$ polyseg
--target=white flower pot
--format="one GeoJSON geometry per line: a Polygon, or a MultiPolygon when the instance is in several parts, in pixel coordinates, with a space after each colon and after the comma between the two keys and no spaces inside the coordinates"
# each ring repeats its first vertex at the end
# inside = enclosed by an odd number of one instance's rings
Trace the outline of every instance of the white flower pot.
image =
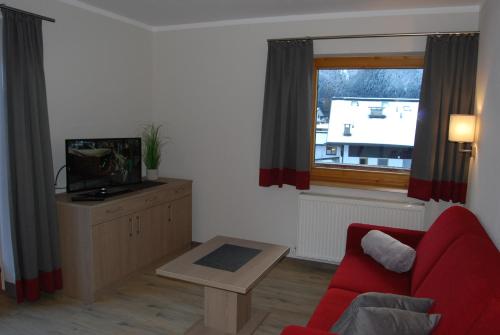
{"type": "Polygon", "coordinates": [[[146,174],[146,179],[154,181],[154,180],[158,180],[158,169],[147,169],[146,174]]]}

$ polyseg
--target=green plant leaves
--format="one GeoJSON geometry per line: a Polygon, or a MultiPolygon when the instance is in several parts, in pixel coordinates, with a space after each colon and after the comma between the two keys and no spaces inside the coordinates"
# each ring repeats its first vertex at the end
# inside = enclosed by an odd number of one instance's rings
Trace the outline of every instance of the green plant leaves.
{"type": "Polygon", "coordinates": [[[147,169],[157,169],[160,163],[161,159],[161,149],[164,144],[160,133],[161,125],[157,126],[153,124],[150,124],[144,127],[142,135],[143,143],[143,160],[145,165],[147,169]]]}

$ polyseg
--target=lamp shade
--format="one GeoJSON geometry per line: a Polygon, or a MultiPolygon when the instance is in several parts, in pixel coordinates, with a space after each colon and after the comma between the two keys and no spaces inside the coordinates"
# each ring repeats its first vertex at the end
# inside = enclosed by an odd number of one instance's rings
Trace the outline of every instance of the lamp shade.
{"type": "Polygon", "coordinates": [[[475,138],[475,134],[476,116],[472,115],[452,114],[451,116],[450,114],[449,133],[448,140],[452,142],[469,143],[474,142],[475,138]]]}

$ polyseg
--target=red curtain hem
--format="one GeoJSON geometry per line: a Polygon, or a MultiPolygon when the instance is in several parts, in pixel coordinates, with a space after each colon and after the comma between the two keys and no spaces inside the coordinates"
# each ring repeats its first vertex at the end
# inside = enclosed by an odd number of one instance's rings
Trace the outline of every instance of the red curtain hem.
{"type": "Polygon", "coordinates": [[[408,192],[408,196],[414,198],[426,201],[428,201],[432,199],[436,201],[442,200],[465,204],[467,192],[467,183],[461,183],[449,181],[432,181],[410,178],[408,192]]]}
{"type": "Polygon", "coordinates": [[[62,289],[62,273],[61,269],[57,269],[51,272],[40,272],[38,277],[33,279],[21,280],[16,281],[16,294],[17,302],[20,303],[24,302],[26,300],[31,301],[35,301],[39,299],[41,291],[48,293],[53,293],[57,290],[62,289]]]}
{"type": "Polygon", "coordinates": [[[309,171],[298,171],[291,169],[281,169],[276,168],[272,169],[260,169],[259,180],[259,186],[265,187],[269,187],[275,185],[281,187],[285,184],[294,186],[300,190],[306,190],[310,188],[310,175],[309,171]]]}

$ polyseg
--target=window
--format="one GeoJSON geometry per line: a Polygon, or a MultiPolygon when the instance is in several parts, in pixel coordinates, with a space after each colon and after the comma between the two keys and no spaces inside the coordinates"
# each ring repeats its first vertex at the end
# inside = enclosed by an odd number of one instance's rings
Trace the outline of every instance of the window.
{"type": "Polygon", "coordinates": [[[313,115],[311,162],[311,179],[313,183],[343,183],[398,188],[407,188],[413,148],[423,69],[423,56],[399,56],[397,57],[349,57],[319,58],[315,60],[315,104],[313,115]]]}

